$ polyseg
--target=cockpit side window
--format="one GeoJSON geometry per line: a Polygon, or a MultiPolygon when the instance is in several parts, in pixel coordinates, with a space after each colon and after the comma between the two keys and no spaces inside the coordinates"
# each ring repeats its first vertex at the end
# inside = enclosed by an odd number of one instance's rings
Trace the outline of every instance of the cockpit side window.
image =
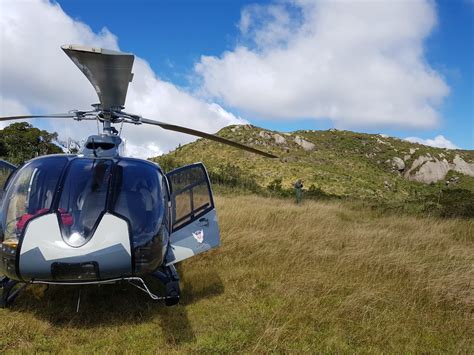
{"type": "Polygon", "coordinates": [[[110,178],[113,164],[112,160],[75,159],[70,164],[67,175],[64,182],[58,207],[58,212],[61,224],[63,236],[66,242],[72,246],[81,246],[91,237],[99,221],[100,216],[105,212],[110,178]]]}
{"type": "Polygon", "coordinates": [[[42,214],[49,212],[60,177],[68,159],[63,157],[49,157],[31,161],[17,171],[9,185],[7,193],[3,202],[2,221],[2,225],[4,237],[4,242],[12,241],[16,242],[23,231],[28,221],[33,218],[42,214]]]}
{"type": "Polygon", "coordinates": [[[4,188],[7,181],[11,174],[15,171],[17,167],[9,163],[2,160],[0,160],[0,189],[4,188]]]}

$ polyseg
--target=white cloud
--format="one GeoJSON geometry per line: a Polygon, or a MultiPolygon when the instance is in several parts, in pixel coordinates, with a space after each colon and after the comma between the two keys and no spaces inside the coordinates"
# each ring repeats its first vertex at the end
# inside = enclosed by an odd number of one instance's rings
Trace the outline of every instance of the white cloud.
{"type": "Polygon", "coordinates": [[[418,143],[429,146],[441,148],[454,149],[461,149],[449,140],[442,135],[438,135],[433,139],[424,139],[417,137],[408,137],[404,140],[414,143],[418,143]]]}
{"type": "Polygon", "coordinates": [[[433,1],[345,1],[283,0],[269,6],[255,5],[244,8],[239,26],[243,40],[234,50],[225,52],[220,57],[203,56],[195,68],[197,74],[201,76],[203,92],[245,112],[271,119],[330,118],[337,127],[380,127],[435,128],[441,119],[436,109],[449,92],[449,88],[437,72],[430,68],[424,57],[423,42],[436,24],[435,7],[433,1]]]}
{"type": "MultiPolygon", "coordinates": [[[[17,101],[12,99],[8,99],[4,97],[0,94],[0,116],[4,116],[15,115],[19,113],[19,112],[25,115],[31,114],[27,108],[17,101]]],[[[10,122],[0,122],[0,129],[2,129],[10,124],[10,122]]]]}
{"type": "MultiPolygon", "coordinates": [[[[105,28],[96,34],[87,25],[68,17],[58,4],[53,4],[45,0],[34,0],[24,1],[2,0],[0,4],[0,99],[0,114],[4,115],[34,112],[63,112],[73,109],[90,109],[89,105],[98,101],[97,97],[92,87],[85,77],[60,49],[63,44],[80,44],[111,49],[119,49],[118,41],[115,35],[105,28]]],[[[170,83],[159,80],[145,60],[136,57],[134,67],[134,79],[130,85],[126,105],[127,112],[140,114],[148,118],[187,126],[212,133],[227,125],[245,122],[240,118],[235,116],[217,105],[200,100],[170,83]]],[[[124,126],[124,134],[127,139],[128,152],[138,154],[142,157],[153,156],[161,152],[166,152],[176,146],[194,140],[191,136],[165,131],[157,127],[131,126],[124,126]]],[[[48,129],[56,130],[63,139],[70,137],[78,140],[96,132],[96,122],[73,122],[68,120],[46,121],[41,120],[41,125],[48,129]]]]}

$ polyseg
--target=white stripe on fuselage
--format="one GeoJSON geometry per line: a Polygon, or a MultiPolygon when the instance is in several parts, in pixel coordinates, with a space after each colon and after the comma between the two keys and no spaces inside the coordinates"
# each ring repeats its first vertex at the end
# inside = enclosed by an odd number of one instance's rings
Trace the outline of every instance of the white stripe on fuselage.
{"type": "Polygon", "coordinates": [[[53,260],[84,255],[121,244],[130,256],[131,255],[128,225],[126,221],[110,214],[105,214],[102,219],[93,236],[86,244],[80,247],[72,247],[65,243],[61,235],[58,219],[56,214],[49,214],[37,218],[31,221],[28,225],[20,251],[20,256],[35,248],[39,248],[43,256],[47,260],[53,260]]]}

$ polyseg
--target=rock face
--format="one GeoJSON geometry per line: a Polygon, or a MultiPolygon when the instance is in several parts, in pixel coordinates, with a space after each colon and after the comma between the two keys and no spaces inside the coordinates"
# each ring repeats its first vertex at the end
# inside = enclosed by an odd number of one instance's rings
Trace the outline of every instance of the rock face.
{"type": "Polygon", "coordinates": [[[452,170],[462,173],[469,176],[474,177],[474,164],[472,164],[468,163],[462,159],[459,155],[456,155],[451,166],[452,170]]]}
{"type": "Polygon", "coordinates": [[[294,139],[295,143],[301,146],[304,150],[309,151],[314,150],[315,146],[314,144],[306,140],[299,136],[296,136],[294,139]]]}

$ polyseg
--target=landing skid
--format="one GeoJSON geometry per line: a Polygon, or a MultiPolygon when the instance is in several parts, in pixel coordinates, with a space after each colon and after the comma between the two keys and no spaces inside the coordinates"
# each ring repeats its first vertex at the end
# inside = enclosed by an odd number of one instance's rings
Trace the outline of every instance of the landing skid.
{"type": "Polygon", "coordinates": [[[165,294],[163,297],[152,292],[141,277],[127,277],[101,281],[79,282],[60,282],[38,281],[33,280],[28,283],[22,283],[18,281],[12,280],[4,276],[0,276],[0,288],[2,292],[0,296],[0,308],[5,308],[11,305],[17,296],[19,292],[29,284],[34,284],[73,285],[78,286],[82,285],[107,284],[112,284],[126,281],[135,287],[148,294],[151,299],[155,301],[164,301],[166,306],[172,306],[179,303],[180,295],[179,275],[173,265],[158,269],[152,276],[156,277],[165,287],[165,294]]]}

